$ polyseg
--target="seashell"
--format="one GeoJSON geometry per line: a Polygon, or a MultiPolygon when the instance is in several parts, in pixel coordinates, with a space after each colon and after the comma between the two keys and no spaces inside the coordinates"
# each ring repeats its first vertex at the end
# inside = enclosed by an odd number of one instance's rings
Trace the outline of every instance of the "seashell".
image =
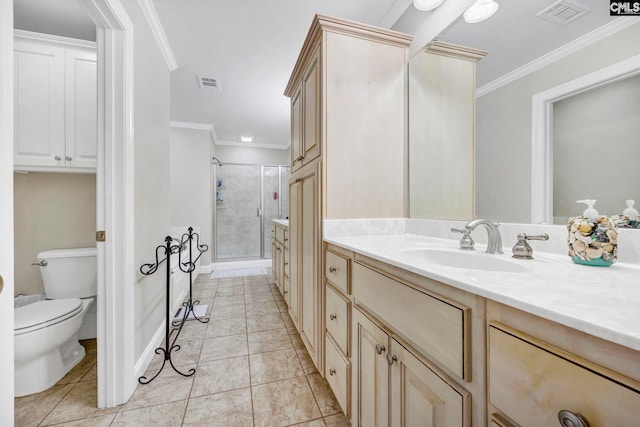
{"type": "Polygon", "coordinates": [[[591,237],[582,235],[581,233],[577,233],[576,235],[575,233],[576,240],[585,243],[586,245],[590,244],[592,240],[591,237]]]}
{"type": "Polygon", "coordinates": [[[572,249],[574,248],[570,248],[568,255],[572,257],[576,255],[576,252],[572,249]]]}
{"type": "Polygon", "coordinates": [[[616,230],[614,229],[610,229],[606,231],[606,235],[611,243],[617,243],[617,238],[618,234],[616,230]]]}
{"type": "Polygon", "coordinates": [[[587,246],[584,242],[580,240],[576,240],[572,245],[573,248],[578,254],[583,252],[586,250],[587,246]]]}
{"type": "Polygon", "coordinates": [[[607,253],[612,253],[614,250],[614,245],[611,243],[605,243],[602,247],[604,252],[607,253]]]}
{"type": "Polygon", "coordinates": [[[578,227],[578,230],[586,234],[591,232],[593,228],[593,225],[590,223],[586,221],[581,221],[578,227]]]}
{"type": "Polygon", "coordinates": [[[586,249],[586,255],[587,259],[595,259],[600,257],[604,254],[602,248],[593,248],[591,247],[586,249]]]}
{"type": "Polygon", "coordinates": [[[576,238],[576,237],[574,233],[572,233],[570,234],[568,239],[569,243],[571,243],[575,242],[576,238]]]}
{"type": "Polygon", "coordinates": [[[575,233],[578,229],[578,223],[572,221],[570,225],[570,229],[572,233],[575,233]]]}

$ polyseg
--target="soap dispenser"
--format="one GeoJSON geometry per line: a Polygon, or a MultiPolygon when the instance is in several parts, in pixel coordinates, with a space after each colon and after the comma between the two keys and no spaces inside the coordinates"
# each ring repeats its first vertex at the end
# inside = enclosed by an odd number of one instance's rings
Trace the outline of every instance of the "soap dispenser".
{"type": "Polygon", "coordinates": [[[626,200],[627,208],[623,212],[617,225],[620,228],[640,228],[640,216],[637,209],[634,208],[635,200],[626,200]]]}
{"type": "Polygon", "coordinates": [[[568,227],[568,237],[569,255],[574,263],[593,266],[610,266],[617,260],[617,232],[615,222],[606,216],[601,216],[594,207],[596,200],[578,200],[577,203],[585,203],[587,207],[581,216],[569,218],[568,227]]]}

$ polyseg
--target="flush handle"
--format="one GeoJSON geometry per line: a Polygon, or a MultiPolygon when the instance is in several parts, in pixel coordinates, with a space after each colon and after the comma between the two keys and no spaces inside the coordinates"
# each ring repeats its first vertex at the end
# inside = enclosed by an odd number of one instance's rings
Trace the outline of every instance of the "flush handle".
{"type": "Polygon", "coordinates": [[[48,263],[46,260],[42,260],[40,261],[35,263],[31,263],[31,265],[36,265],[41,267],[45,267],[49,264],[48,263]]]}

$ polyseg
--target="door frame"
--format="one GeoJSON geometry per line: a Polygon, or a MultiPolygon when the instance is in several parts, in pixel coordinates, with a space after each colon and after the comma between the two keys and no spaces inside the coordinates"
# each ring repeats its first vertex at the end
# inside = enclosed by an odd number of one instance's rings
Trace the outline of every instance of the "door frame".
{"type": "Polygon", "coordinates": [[[106,242],[97,242],[98,256],[97,336],[98,344],[97,387],[99,408],[112,407],[126,402],[136,389],[134,350],[135,339],[134,322],[135,273],[134,258],[134,169],[133,130],[133,25],[119,0],[83,0],[96,27],[98,78],[98,148],[96,178],[97,188],[97,208],[96,223],[97,229],[106,231],[106,242]]]}

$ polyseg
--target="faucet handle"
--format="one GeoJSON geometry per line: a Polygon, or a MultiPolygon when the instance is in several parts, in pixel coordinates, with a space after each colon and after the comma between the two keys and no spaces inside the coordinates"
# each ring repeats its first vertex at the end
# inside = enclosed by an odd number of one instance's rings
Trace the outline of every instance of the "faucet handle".
{"type": "Polygon", "coordinates": [[[539,235],[528,235],[525,233],[519,233],[517,236],[517,241],[512,250],[513,254],[512,257],[518,259],[533,259],[533,250],[529,244],[528,245],[528,240],[548,240],[549,238],[548,234],[544,233],[539,235]]]}
{"type": "Polygon", "coordinates": [[[463,235],[460,241],[460,249],[465,250],[475,250],[474,245],[475,243],[470,234],[472,229],[467,228],[463,229],[451,228],[452,232],[462,233],[463,235]]]}

